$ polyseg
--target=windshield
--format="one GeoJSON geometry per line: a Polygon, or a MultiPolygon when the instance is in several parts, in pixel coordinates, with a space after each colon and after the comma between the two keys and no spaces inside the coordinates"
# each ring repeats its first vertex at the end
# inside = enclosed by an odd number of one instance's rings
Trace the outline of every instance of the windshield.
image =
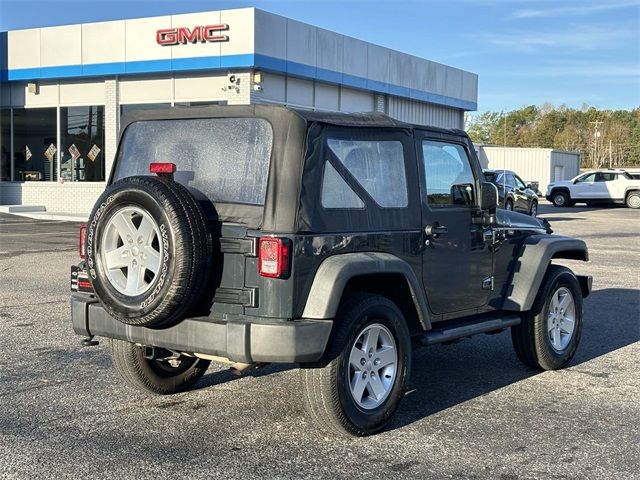
{"type": "Polygon", "coordinates": [[[264,205],[273,139],[273,133],[270,123],[263,119],[255,118],[208,118],[202,119],[151,120],[134,122],[126,130],[120,146],[114,180],[136,175],[149,175],[149,162],[170,162],[176,165],[175,180],[204,195],[214,202],[264,205]]]}

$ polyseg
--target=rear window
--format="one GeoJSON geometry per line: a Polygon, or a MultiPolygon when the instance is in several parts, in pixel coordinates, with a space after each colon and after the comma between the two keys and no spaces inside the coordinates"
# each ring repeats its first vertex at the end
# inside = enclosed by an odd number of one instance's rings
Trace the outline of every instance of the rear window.
{"type": "Polygon", "coordinates": [[[498,174],[495,172],[484,172],[485,179],[489,182],[496,182],[498,177],[498,174]]]}
{"type": "Polygon", "coordinates": [[[203,119],[151,120],[134,122],[127,128],[121,143],[114,180],[136,175],[149,175],[149,163],[154,162],[170,162],[176,164],[175,180],[201,192],[213,202],[264,205],[273,141],[273,131],[269,122],[258,118],[213,118],[203,119]]]}

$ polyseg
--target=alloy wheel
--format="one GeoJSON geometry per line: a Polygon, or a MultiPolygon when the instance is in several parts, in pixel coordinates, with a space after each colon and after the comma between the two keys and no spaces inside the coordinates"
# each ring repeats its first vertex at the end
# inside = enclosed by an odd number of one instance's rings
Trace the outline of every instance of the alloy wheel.
{"type": "Polygon", "coordinates": [[[134,296],[141,295],[149,289],[160,270],[164,251],[160,236],[158,225],[148,212],[141,208],[128,206],[119,210],[108,220],[100,247],[100,253],[105,272],[110,283],[117,291],[128,296],[134,296]]]}

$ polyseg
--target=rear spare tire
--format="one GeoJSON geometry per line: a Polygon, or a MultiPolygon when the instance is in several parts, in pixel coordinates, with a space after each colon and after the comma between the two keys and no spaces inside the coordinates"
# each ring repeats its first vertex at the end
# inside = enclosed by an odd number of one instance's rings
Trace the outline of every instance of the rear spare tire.
{"type": "Polygon", "coordinates": [[[177,322],[200,300],[209,275],[212,252],[212,242],[203,214],[197,202],[185,187],[166,178],[143,176],[123,178],[109,186],[99,199],[91,214],[87,228],[86,252],[89,277],[96,295],[108,313],[121,322],[137,326],[163,326],[177,322]]]}

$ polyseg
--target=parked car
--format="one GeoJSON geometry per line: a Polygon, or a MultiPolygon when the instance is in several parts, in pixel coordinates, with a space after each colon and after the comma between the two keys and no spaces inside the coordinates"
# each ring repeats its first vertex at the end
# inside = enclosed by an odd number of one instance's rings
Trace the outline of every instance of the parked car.
{"type": "Polygon", "coordinates": [[[593,206],[607,204],[626,204],[629,208],[640,209],[640,179],[633,174],[623,170],[610,169],[591,171],[581,174],[568,181],[557,181],[549,184],[547,190],[545,198],[550,201],[557,207],[569,207],[579,203],[584,203],[588,206],[593,206]]]}
{"type": "Polygon", "coordinates": [[[525,183],[515,172],[508,170],[484,170],[484,175],[486,180],[494,184],[498,188],[499,206],[507,210],[517,211],[528,214],[532,216],[536,216],[538,211],[538,196],[534,187],[529,183],[525,183]]]}
{"type": "Polygon", "coordinates": [[[569,364],[577,349],[582,329],[583,297],[589,295],[591,280],[555,263],[560,259],[588,260],[587,245],[581,240],[553,235],[547,221],[497,209],[497,187],[485,181],[471,142],[465,132],[404,124],[382,114],[345,114],[302,111],[271,105],[252,106],[216,106],[142,111],[122,119],[123,128],[112,174],[80,237],[82,261],[72,267],[71,315],[74,332],[85,337],[83,345],[96,345],[95,336],[109,339],[115,368],[126,383],[147,393],[170,394],[192,388],[213,360],[228,362],[240,373],[266,362],[298,363],[306,410],[318,426],[340,435],[368,435],[383,429],[404,397],[412,366],[412,345],[447,343],[481,333],[495,333],[510,327],[517,357],[531,369],[554,370],[569,364]]]}

